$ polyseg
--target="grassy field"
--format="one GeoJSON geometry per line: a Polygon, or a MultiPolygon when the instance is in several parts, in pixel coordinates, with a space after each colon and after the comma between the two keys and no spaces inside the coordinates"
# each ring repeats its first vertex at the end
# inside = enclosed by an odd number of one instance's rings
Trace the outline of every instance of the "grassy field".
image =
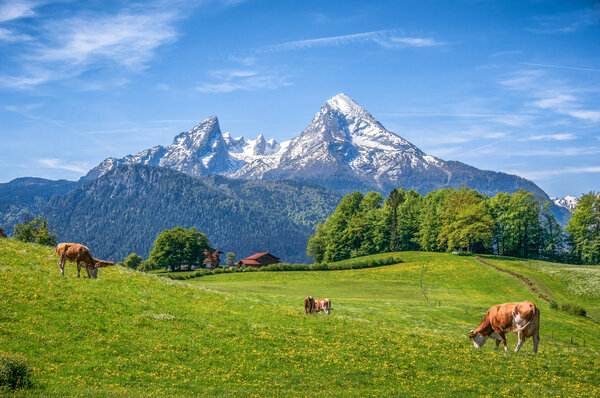
{"type": "MultiPolygon", "coordinates": [[[[99,280],[77,279],[75,265],[68,264],[65,278],[61,278],[55,259],[45,258],[53,249],[0,239],[0,352],[24,353],[34,369],[35,387],[18,394],[61,396],[186,396],[192,395],[309,396],[600,396],[600,269],[485,256],[485,260],[526,275],[554,300],[582,305],[590,316],[585,318],[554,310],[517,279],[478,262],[474,257],[462,257],[439,253],[403,252],[401,264],[366,269],[337,271],[232,273],[209,276],[181,282],[120,268],[100,269],[99,280]],[[529,339],[518,354],[493,351],[493,343],[476,351],[466,333],[477,325],[482,314],[494,303],[532,299],[541,309],[541,338],[539,354],[533,356],[529,339]],[[332,303],[332,315],[304,316],[302,299],[309,294],[317,298],[328,297],[332,303]]],[[[509,347],[514,348],[517,336],[509,335],[509,347]]]]}

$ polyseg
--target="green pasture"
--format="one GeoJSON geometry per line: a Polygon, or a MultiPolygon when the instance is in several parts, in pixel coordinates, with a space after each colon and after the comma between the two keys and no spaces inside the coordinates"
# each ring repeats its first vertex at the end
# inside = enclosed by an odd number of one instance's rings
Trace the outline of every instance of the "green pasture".
{"type": "MultiPolygon", "coordinates": [[[[401,252],[402,263],[374,268],[341,271],[243,272],[205,276],[182,282],[117,267],[101,269],[97,280],[77,278],[75,264],[67,264],[65,278],[61,277],[50,248],[0,238],[0,353],[23,353],[34,370],[34,387],[15,394],[45,396],[298,396],[582,396],[600,396],[600,268],[574,266],[487,256],[485,260],[520,273],[535,281],[539,288],[556,301],[582,305],[590,315],[585,318],[552,309],[530,291],[522,281],[478,262],[474,257],[462,257],[439,253],[401,252]],[[493,304],[531,299],[541,308],[541,339],[539,353],[533,356],[531,340],[526,342],[520,353],[493,351],[493,343],[476,351],[466,333],[478,325],[481,315],[493,304]],[[303,298],[308,295],[332,300],[332,315],[303,315],[303,298]]],[[[509,335],[509,347],[514,348],[517,336],[509,335]]]]}

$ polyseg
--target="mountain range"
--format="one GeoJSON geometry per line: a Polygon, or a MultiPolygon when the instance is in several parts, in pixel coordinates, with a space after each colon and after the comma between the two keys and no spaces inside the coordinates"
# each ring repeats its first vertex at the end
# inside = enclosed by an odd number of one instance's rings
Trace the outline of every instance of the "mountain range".
{"type": "MultiPolygon", "coordinates": [[[[229,177],[252,180],[289,179],[315,183],[336,191],[344,192],[376,190],[385,195],[393,188],[413,189],[423,194],[438,188],[465,186],[491,196],[499,192],[514,192],[521,189],[531,192],[542,202],[551,201],[550,197],[533,182],[515,175],[479,169],[457,161],[446,161],[427,154],[411,143],[387,129],[369,113],[346,95],[340,93],[324,103],[307,127],[295,138],[281,143],[271,140],[267,141],[261,134],[254,140],[248,140],[241,137],[233,138],[230,133],[222,133],[216,116],[211,116],[190,130],[177,135],[169,147],[157,146],[123,158],[108,158],[87,173],[82,181],[90,181],[123,164],[138,164],[167,167],[195,176],[217,174],[229,177]]],[[[554,212],[560,222],[565,223],[569,216],[565,208],[555,207],[554,212]]]]}

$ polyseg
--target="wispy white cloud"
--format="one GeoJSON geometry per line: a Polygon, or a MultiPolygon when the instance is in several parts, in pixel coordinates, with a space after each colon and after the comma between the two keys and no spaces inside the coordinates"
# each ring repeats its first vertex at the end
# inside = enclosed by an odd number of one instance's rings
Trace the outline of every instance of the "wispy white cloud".
{"type": "MultiPolygon", "coordinates": [[[[74,81],[77,77],[90,70],[98,71],[109,70],[121,73],[136,73],[146,68],[154,58],[158,49],[175,41],[178,35],[176,22],[187,15],[184,11],[201,4],[224,7],[235,6],[244,0],[206,0],[198,2],[183,0],[155,0],[141,4],[135,3],[110,12],[105,11],[75,10],[72,17],[61,19],[45,18],[42,8],[34,10],[41,2],[33,2],[21,0],[9,0],[0,7],[0,19],[11,20],[28,16],[36,17],[35,24],[30,24],[27,35],[0,27],[0,41],[13,41],[30,39],[26,46],[11,54],[12,70],[19,70],[20,73],[5,72],[0,78],[0,86],[21,89],[32,88],[48,82],[64,80],[74,81]]],[[[112,74],[108,84],[125,81],[112,74]]],[[[91,84],[88,89],[95,89],[103,86],[91,84]]]]}
{"type": "Polygon", "coordinates": [[[32,40],[32,36],[25,34],[20,34],[4,28],[0,28],[0,42],[7,42],[9,43],[14,42],[18,42],[23,41],[32,40]]]}
{"type": "Polygon", "coordinates": [[[592,109],[585,109],[583,104],[584,100],[583,98],[584,94],[589,92],[589,89],[573,87],[564,80],[554,79],[550,77],[540,70],[522,70],[511,74],[500,81],[501,84],[510,90],[523,93],[533,100],[528,105],[541,109],[548,110],[577,119],[588,122],[596,123],[600,122],[600,110],[592,109]]]}
{"type": "Polygon", "coordinates": [[[569,34],[597,24],[600,22],[600,7],[596,6],[597,7],[583,9],[552,15],[535,17],[534,26],[528,30],[535,33],[556,34],[569,34]]]}
{"type": "Polygon", "coordinates": [[[502,138],[508,135],[504,132],[492,132],[484,135],[485,138],[493,139],[502,138]]]}
{"type": "Polygon", "coordinates": [[[584,167],[570,167],[555,169],[535,170],[531,171],[519,170],[514,170],[508,171],[508,173],[515,174],[519,175],[526,178],[534,180],[542,180],[547,179],[561,175],[577,174],[590,173],[600,173],[600,166],[588,166],[584,167]]]}
{"type": "Polygon", "coordinates": [[[600,153],[600,147],[565,147],[567,148],[551,149],[542,149],[515,151],[509,151],[505,153],[505,156],[527,157],[530,156],[573,156],[590,155],[594,155],[600,153]]]}
{"type": "Polygon", "coordinates": [[[31,55],[31,59],[40,62],[57,63],[63,65],[85,66],[110,62],[129,68],[136,69],[142,68],[152,57],[156,48],[175,39],[176,33],[172,24],[176,14],[165,12],[134,14],[127,11],[116,15],[109,15],[102,17],[78,17],[65,21],[56,22],[47,27],[53,43],[39,48],[31,55]]]}
{"type": "Polygon", "coordinates": [[[583,71],[600,72],[600,69],[589,68],[579,67],[568,66],[554,65],[547,64],[531,63],[527,63],[523,62],[522,65],[541,67],[550,68],[563,69],[572,70],[583,71]]]}
{"type": "Polygon", "coordinates": [[[43,158],[38,160],[39,164],[47,168],[54,169],[58,169],[76,172],[80,173],[84,173],[89,169],[90,165],[85,162],[79,162],[67,163],[59,159],[53,158],[43,158]]]}
{"type": "Polygon", "coordinates": [[[577,138],[574,134],[570,133],[561,133],[557,134],[553,134],[537,135],[530,136],[523,139],[521,140],[526,141],[563,141],[572,140],[577,138]]]}
{"type": "Polygon", "coordinates": [[[0,3],[0,22],[5,22],[35,15],[34,9],[37,5],[35,2],[23,0],[7,0],[0,3]]]}
{"type": "Polygon", "coordinates": [[[287,77],[275,71],[265,72],[260,72],[256,70],[237,70],[228,70],[214,71],[210,73],[213,81],[201,83],[196,86],[197,91],[205,93],[227,93],[237,91],[252,91],[262,89],[275,89],[280,87],[293,85],[287,79],[287,77]]]}
{"type": "Polygon", "coordinates": [[[446,44],[432,38],[424,37],[409,37],[399,36],[392,30],[381,30],[375,31],[334,36],[286,42],[278,44],[262,47],[255,50],[265,52],[291,50],[298,50],[329,46],[340,46],[358,43],[375,43],[383,47],[390,48],[415,47],[425,47],[440,46],[446,44]]]}

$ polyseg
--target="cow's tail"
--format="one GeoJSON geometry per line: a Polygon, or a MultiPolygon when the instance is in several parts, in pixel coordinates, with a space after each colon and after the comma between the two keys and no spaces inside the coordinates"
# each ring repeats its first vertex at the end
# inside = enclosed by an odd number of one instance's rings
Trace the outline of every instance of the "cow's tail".
{"type": "Polygon", "coordinates": [[[44,257],[46,258],[50,258],[54,257],[57,253],[57,249],[55,249],[55,250],[51,255],[47,256],[44,257]]]}

